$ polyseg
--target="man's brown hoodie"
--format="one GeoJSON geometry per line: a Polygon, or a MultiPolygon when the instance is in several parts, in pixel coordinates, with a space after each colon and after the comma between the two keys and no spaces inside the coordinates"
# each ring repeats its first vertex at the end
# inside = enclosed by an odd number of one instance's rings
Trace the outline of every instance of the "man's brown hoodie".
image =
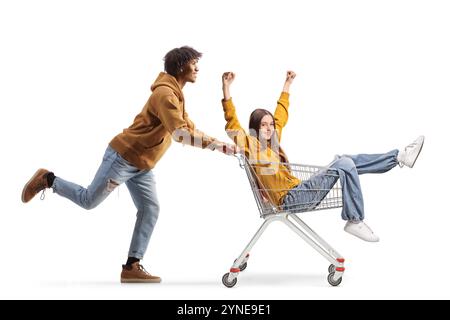
{"type": "Polygon", "coordinates": [[[174,76],[161,72],[151,87],[152,93],[149,98],[142,111],[136,116],[132,125],[112,139],[110,146],[115,150],[126,160],[139,169],[144,170],[153,168],[169,147],[171,143],[171,138],[178,142],[204,148],[208,147],[213,150],[216,139],[212,138],[197,130],[185,111],[185,104],[182,89],[174,76]]]}

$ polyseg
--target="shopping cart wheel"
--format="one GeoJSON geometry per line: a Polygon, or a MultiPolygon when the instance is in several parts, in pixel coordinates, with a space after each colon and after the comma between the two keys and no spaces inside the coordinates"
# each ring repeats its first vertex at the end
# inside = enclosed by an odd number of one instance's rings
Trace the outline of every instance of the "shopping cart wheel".
{"type": "MultiPolygon", "coordinates": [[[[241,272],[245,270],[247,267],[247,262],[244,263],[239,266],[239,268],[241,272]]],[[[236,262],[236,261],[237,260],[233,261],[236,262]]]]}
{"type": "Polygon", "coordinates": [[[334,280],[333,278],[335,274],[335,272],[331,272],[328,276],[327,281],[328,279],[329,284],[333,286],[338,286],[342,281],[342,277],[337,280],[334,280]]]}
{"type": "Polygon", "coordinates": [[[328,272],[331,273],[335,272],[335,267],[336,269],[335,265],[331,264],[328,268],[328,272]]]}
{"type": "Polygon", "coordinates": [[[234,278],[230,283],[228,280],[229,273],[225,273],[227,274],[224,274],[222,278],[222,282],[226,287],[231,288],[236,285],[237,281],[237,278],[234,278]]]}

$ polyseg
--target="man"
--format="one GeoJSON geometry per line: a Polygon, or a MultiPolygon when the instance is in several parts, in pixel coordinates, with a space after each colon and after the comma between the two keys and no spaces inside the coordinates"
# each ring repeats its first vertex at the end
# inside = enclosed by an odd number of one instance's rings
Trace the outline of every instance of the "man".
{"type": "Polygon", "coordinates": [[[27,203],[37,194],[47,188],[52,188],[54,192],[72,201],[78,205],[88,210],[98,206],[119,184],[126,183],[138,212],[126,264],[122,266],[121,282],[160,282],[161,278],[150,274],[139,264],[145,253],[159,213],[159,206],[156,194],[155,182],[152,170],[170,146],[172,138],[181,143],[220,151],[224,153],[235,152],[235,147],[219,141],[210,137],[196,129],[185,110],[185,103],[182,89],[186,83],[196,81],[198,70],[198,61],[202,54],[191,47],[184,46],[170,51],[165,55],[164,62],[165,72],[161,72],[151,87],[152,93],[142,111],[136,116],[132,125],[113,138],[107,148],[101,164],[91,184],[85,188],[56,176],[50,171],[40,168],[25,185],[22,194],[22,202],[27,203]]]}

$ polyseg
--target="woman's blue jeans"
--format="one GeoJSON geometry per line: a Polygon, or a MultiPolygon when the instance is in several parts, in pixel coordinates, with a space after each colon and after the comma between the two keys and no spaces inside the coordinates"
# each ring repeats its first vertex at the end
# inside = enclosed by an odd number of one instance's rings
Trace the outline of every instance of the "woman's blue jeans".
{"type": "Polygon", "coordinates": [[[285,197],[283,201],[283,205],[285,209],[295,209],[296,205],[300,207],[304,203],[318,204],[325,196],[327,192],[306,192],[312,189],[323,189],[328,190],[332,188],[339,178],[342,188],[343,205],[342,212],[342,219],[346,220],[359,221],[364,219],[364,205],[362,192],[360,184],[359,175],[367,173],[383,173],[389,171],[398,164],[397,157],[399,150],[393,150],[384,154],[365,154],[336,156],[335,160],[329,165],[327,172],[338,172],[338,177],[324,174],[317,174],[310,179],[304,181],[289,192],[285,197]]]}

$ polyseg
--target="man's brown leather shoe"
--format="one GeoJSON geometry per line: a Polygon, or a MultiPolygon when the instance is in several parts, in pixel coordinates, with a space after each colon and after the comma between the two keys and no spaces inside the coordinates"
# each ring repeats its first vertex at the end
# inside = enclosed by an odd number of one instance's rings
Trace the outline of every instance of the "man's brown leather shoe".
{"type": "Polygon", "coordinates": [[[22,202],[26,203],[30,201],[35,195],[46,188],[49,188],[47,180],[47,175],[49,171],[45,169],[38,169],[34,175],[31,178],[25,185],[22,192],[22,202]]]}
{"type": "Polygon", "coordinates": [[[138,263],[140,262],[135,262],[131,266],[123,265],[122,264],[121,283],[157,283],[161,282],[161,278],[150,274],[145,270],[143,266],[138,263]]]}

